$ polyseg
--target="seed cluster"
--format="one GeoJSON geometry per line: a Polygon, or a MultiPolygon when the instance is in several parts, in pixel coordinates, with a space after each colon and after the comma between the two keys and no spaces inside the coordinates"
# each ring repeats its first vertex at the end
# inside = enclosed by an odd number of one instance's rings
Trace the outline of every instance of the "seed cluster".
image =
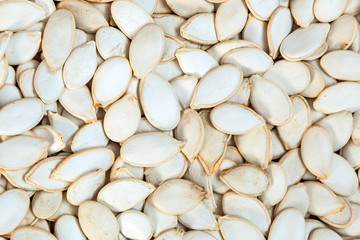
{"type": "Polygon", "coordinates": [[[0,240],[284,240],[360,240],[360,235],[360,10],[360,0],[54,0],[0,0],[0,240]]]}

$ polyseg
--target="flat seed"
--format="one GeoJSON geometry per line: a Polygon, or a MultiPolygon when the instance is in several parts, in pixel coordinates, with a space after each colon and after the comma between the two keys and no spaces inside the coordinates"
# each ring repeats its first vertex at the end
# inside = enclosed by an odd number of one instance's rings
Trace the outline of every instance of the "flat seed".
{"type": "Polygon", "coordinates": [[[183,229],[181,228],[178,228],[174,229],[170,229],[161,233],[160,235],[153,239],[156,240],[182,240],[183,238],[184,233],[185,233],[183,229]]]}
{"type": "Polygon", "coordinates": [[[19,169],[28,167],[35,163],[41,159],[46,157],[47,155],[48,142],[44,139],[36,137],[30,136],[16,136],[5,141],[0,144],[0,164],[1,168],[8,169],[19,169]]]}
{"type": "Polygon", "coordinates": [[[251,109],[238,104],[225,103],[215,107],[211,112],[210,116],[211,122],[215,128],[219,129],[218,130],[228,134],[232,134],[236,135],[241,134],[245,134],[250,132],[265,125],[265,120],[259,115],[251,109]]]}
{"type": "Polygon", "coordinates": [[[217,130],[211,123],[210,116],[210,110],[205,110],[200,113],[200,117],[203,123],[204,127],[204,139],[203,144],[198,154],[198,157],[205,170],[208,175],[210,175],[217,172],[225,156],[228,140],[229,142],[230,137],[229,135],[217,130]]]}
{"type": "Polygon", "coordinates": [[[359,212],[360,214],[360,205],[355,203],[351,203],[351,206],[353,210],[353,214],[355,215],[355,218],[351,224],[345,228],[334,228],[337,232],[343,235],[350,236],[358,236],[360,233],[359,229],[360,223],[359,212]]]}
{"type": "Polygon", "coordinates": [[[87,238],[91,239],[106,240],[117,240],[119,233],[119,225],[115,217],[111,211],[103,205],[99,203],[92,201],[86,201],[80,205],[78,214],[80,226],[87,238]]]}
{"type": "Polygon", "coordinates": [[[30,167],[26,167],[28,168],[24,168],[15,170],[1,169],[0,172],[8,181],[12,185],[18,188],[28,191],[34,191],[39,190],[39,188],[33,185],[28,183],[24,178],[24,177],[27,173],[29,171],[30,167]]]}
{"type": "Polygon", "coordinates": [[[343,157],[351,164],[354,169],[358,169],[360,167],[360,163],[358,158],[357,157],[358,153],[360,150],[360,146],[355,143],[355,142],[351,140],[341,149],[340,154],[343,157]]]}
{"type": "Polygon", "coordinates": [[[51,233],[40,228],[30,226],[27,226],[16,229],[11,235],[11,239],[17,240],[28,239],[47,240],[56,240],[57,238],[52,234],[51,233]]]}
{"type": "Polygon", "coordinates": [[[81,240],[86,240],[86,238],[80,227],[79,221],[75,216],[67,215],[63,215],[56,221],[54,229],[54,235],[60,240],[76,239],[81,240]]]}
{"type": "Polygon", "coordinates": [[[198,13],[205,12],[213,12],[214,10],[214,5],[204,0],[196,0],[193,2],[189,2],[185,0],[179,0],[181,1],[173,0],[166,0],[166,3],[176,14],[185,18],[188,18],[198,13]]]}
{"type": "Polygon", "coordinates": [[[249,9],[254,16],[261,20],[269,20],[270,17],[274,10],[278,8],[280,4],[280,2],[279,0],[275,0],[267,1],[265,4],[263,1],[259,0],[246,0],[246,3],[249,9]]]}
{"type": "Polygon", "coordinates": [[[205,231],[194,230],[192,231],[188,231],[184,234],[183,239],[184,240],[215,240],[216,238],[210,234],[205,232],[205,231]]]}
{"type": "Polygon", "coordinates": [[[27,69],[20,74],[20,76],[18,80],[18,84],[22,94],[24,97],[33,98],[37,97],[37,96],[34,90],[34,79],[35,69],[27,69]]]}
{"type": "Polygon", "coordinates": [[[100,11],[91,4],[85,1],[79,0],[69,0],[60,2],[57,7],[61,9],[65,9],[71,12],[75,19],[77,28],[82,30],[88,33],[94,33],[100,28],[104,26],[109,26],[106,20],[100,11]]]}
{"type": "Polygon", "coordinates": [[[309,238],[307,239],[312,240],[319,239],[319,240],[323,239],[334,240],[340,240],[343,238],[334,231],[327,228],[318,228],[320,229],[316,229],[311,232],[309,238]]]}
{"type": "Polygon", "coordinates": [[[70,184],[70,183],[50,178],[51,173],[64,158],[63,156],[54,156],[56,157],[52,157],[44,159],[35,164],[27,173],[24,177],[25,181],[45,191],[52,192],[57,191],[61,191],[67,188],[70,184]]]}
{"type": "Polygon", "coordinates": [[[94,199],[99,191],[104,186],[105,182],[105,171],[101,169],[94,171],[87,174],[81,177],[71,184],[68,189],[66,193],[66,197],[70,204],[77,206],[81,205],[81,203],[85,202],[85,201],[94,199]]]}
{"type": "Polygon", "coordinates": [[[245,48],[239,48],[232,50],[225,54],[221,60],[221,64],[233,64],[240,67],[244,73],[244,77],[249,77],[255,74],[260,74],[266,71],[272,67],[273,62],[269,55],[260,49],[251,47],[249,48],[243,47],[245,48]]]}
{"type": "Polygon", "coordinates": [[[345,228],[351,225],[353,222],[355,218],[354,212],[351,204],[346,198],[342,198],[342,200],[345,204],[345,208],[341,211],[340,212],[321,217],[319,217],[321,220],[331,226],[341,228],[345,228]]]}
{"type": "Polygon", "coordinates": [[[53,171],[50,178],[69,182],[73,182],[81,176],[87,173],[95,170],[100,169],[109,170],[114,161],[114,153],[106,147],[100,147],[96,148],[86,149],[73,154],[72,154],[63,160],[53,171]]]}
{"type": "Polygon", "coordinates": [[[278,214],[274,220],[270,230],[268,240],[277,240],[290,238],[299,239],[299,240],[304,239],[305,235],[305,220],[303,214],[298,210],[294,208],[287,208],[278,214]]]}
{"type": "Polygon", "coordinates": [[[0,195],[0,204],[1,208],[0,209],[1,214],[0,223],[1,221],[0,228],[0,234],[5,234],[9,233],[15,229],[21,222],[24,218],[26,214],[29,209],[30,202],[29,197],[25,191],[17,189],[13,189],[15,190],[10,190],[6,191],[0,195]]]}
{"type": "Polygon", "coordinates": [[[334,154],[333,158],[333,162],[328,175],[328,178],[321,181],[334,191],[337,195],[344,196],[349,196],[353,194],[357,190],[359,186],[359,182],[355,172],[352,167],[347,161],[338,154],[334,154]]]}
{"type": "Polygon", "coordinates": [[[164,52],[160,62],[162,63],[170,61],[176,58],[175,56],[175,52],[179,49],[186,46],[184,42],[173,36],[169,35],[165,35],[165,43],[164,52]]]}
{"type": "Polygon", "coordinates": [[[295,208],[298,210],[305,216],[308,211],[310,203],[309,194],[308,196],[307,187],[302,183],[298,183],[298,184],[290,186],[287,190],[286,194],[279,204],[276,206],[275,210],[275,214],[277,215],[283,210],[289,208],[295,208]]]}
{"type": "Polygon", "coordinates": [[[287,178],[286,173],[280,164],[278,163],[272,162],[274,163],[270,163],[268,167],[265,171],[269,176],[270,178],[270,186],[268,190],[263,194],[258,198],[265,204],[265,206],[268,208],[275,205],[281,201],[284,197],[287,191],[287,178]]]}
{"type": "Polygon", "coordinates": [[[71,148],[73,152],[75,152],[86,149],[96,147],[102,147],[106,146],[109,140],[105,134],[103,127],[102,121],[96,121],[96,122],[83,125],[79,130],[75,133],[71,142],[71,148]]]}
{"type": "Polygon", "coordinates": [[[360,54],[349,50],[337,50],[339,51],[334,51],[326,54],[322,57],[320,62],[321,66],[327,74],[334,78],[341,80],[345,80],[356,81],[360,80],[360,73],[359,69],[355,67],[359,64],[360,60],[360,54]],[[339,62],[340,59],[346,62],[339,62]]]}
{"type": "Polygon", "coordinates": [[[358,24],[355,17],[351,15],[343,15],[337,19],[332,23],[331,23],[329,32],[327,40],[328,50],[330,51],[342,49],[348,49],[354,40],[358,29],[358,24]]]}
{"type": "Polygon", "coordinates": [[[248,197],[237,194],[233,192],[227,192],[223,197],[223,207],[224,213],[231,216],[235,216],[240,217],[247,220],[256,226],[260,230],[262,234],[267,234],[271,223],[271,219],[269,214],[264,204],[256,198],[248,197]]]}
{"type": "Polygon", "coordinates": [[[331,5],[329,5],[323,0],[315,0],[313,8],[314,14],[317,20],[321,22],[330,22],[336,19],[342,14],[346,7],[348,1],[344,1],[338,0],[334,1],[331,5]]]}
{"type": "Polygon", "coordinates": [[[120,31],[113,27],[107,26],[99,29],[96,33],[96,45],[100,55],[106,60],[112,57],[128,57],[128,54],[130,42],[128,38],[120,31]]]}
{"type": "Polygon", "coordinates": [[[207,72],[220,65],[217,62],[211,55],[204,51],[199,49],[182,48],[178,50],[177,50],[175,54],[176,57],[183,72],[186,74],[194,75],[195,77],[199,78],[203,77],[207,72]]]}
{"type": "Polygon", "coordinates": [[[285,7],[278,7],[272,14],[268,24],[267,31],[267,35],[269,47],[269,54],[273,59],[277,58],[277,57],[279,53],[279,49],[280,45],[286,36],[291,32],[293,23],[291,13],[289,9],[285,7]]]}
{"type": "Polygon", "coordinates": [[[247,162],[255,164],[259,166],[263,169],[266,169],[273,156],[272,147],[272,142],[270,132],[266,126],[265,126],[243,135],[238,135],[234,137],[235,143],[241,154],[247,162]]]}
{"type": "Polygon", "coordinates": [[[345,203],[333,192],[325,185],[321,183],[313,181],[306,181],[304,183],[307,189],[309,196],[310,202],[309,209],[309,213],[316,216],[324,216],[339,212],[345,207],[345,203]]]}
{"type": "Polygon", "coordinates": [[[292,105],[290,99],[286,93],[276,84],[268,80],[257,75],[251,77],[252,86],[251,91],[250,97],[250,101],[253,107],[257,112],[263,116],[265,120],[275,125],[283,125],[290,121],[293,113],[292,105]]]}
{"type": "Polygon", "coordinates": [[[41,100],[45,103],[51,103],[56,101],[60,97],[64,90],[64,86],[62,74],[62,70],[55,71],[55,72],[51,70],[47,62],[44,59],[39,65],[36,70],[34,77],[34,88],[37,94],[41,100]]]}
{"type": "Polygon", "coordinates": [[[310,72],[310,82],[309,84],[300,94],[305,97],[312,98],[317,97],[320,93],[325,87],[325,78],[320,70],[312,65],[307,63],[305,63],[305,64],[310,72]]]}
{"type": "Polygon", "coordinates": [[[146,117],[153,126],[161,130],[171,130],[175,128],[178,124],[180,119],[180,106],[177,97],[170,84],[163,77],[158,74],[154,73],[149,73],[140,83],[139,90],[141,105],[144,111],[146,117]]]}
{"type": "Polygon", "coordinates": [[[308,27],[314,18],[313,8],[314,2],[314,0],[294,0],[290,2],[290,9],[296,23],[298,25],[304,28],[308,27]]]}
{"type": "Polygon", "coordinates": [[[9,39],[5,53],[7,58],[8,64],[13,65],[19,65],[24,63],[32,59],[37,53],[39,49],[42,33],[39,31],[21,31],[13,34],[9,39]]]}
{"type": "Polygon", "coordinates": [[[223,41],[231,38],[240,33],[244,27],[248,16],[247,12],[247,8],[245,2],[241,0],[230,0],[222,3],[218,6],[215,17],[215,25],[217,37],[218,41],[223,41]]]}
{"type": "Polygon", "coordinates": [[[4,86],[0,88],[0,108],[13,101],[21,99],[21,93],[17,87],[13,85],[9,84],[5,84],[4,86]]]}
{"type": "Polygon", "coordinates": [[[248,17],[247,21],[242,33],[243,39],[249,41],[253,42],[257,44],[266,52],[270,51],[269,50],[267,36],[267,26],[268,26],[267,22],[259,20],[250,13],[248,17]]]}
{"type": "Polygon", "coordinates": [[[326,23],[312,23],[306,28],[299,28],[292,32],[285,38],[281,44],[280,48],[280,52],[283,57],[287,60],[291,61],[295,61],[304,59],[310,56],[320,48],[325,41],[329,30],[330,29],[330,25],[326,23]]]}
{"type": "Polygon", "coordinates": [[[215,28],[215,14],[211,13],[202,13],[194,15],[190,18],[181,26],[180,31],[182,37],[192,42],[198,43],[201,44],[213,44],[217,42],[217,38],[215,28]]]}
{"type": "Polygon", "coordinates": [[[257,227],[247,220],[243,218],[239,217],[223,216],[218,218],[220,219],[219,220],[220,230],[225,239],[248,239],[261,240],[265,239],[257,227]]]}
{"type": "Polygon", "coordinates": [[[23,0],[18,1],[3,1],[0,5],[0,30],[3,31],[5,30],[16,31],[27,28],[28,27],[43,19],[45,16],[45,12],[43,8],[35,3],[23,0]]]}
{"type": "Polygon", "coordinates": [[[59,100],[62,106],[70,113],[76,117],[81,119],[88,123],[96,121],[96,116],[95,109],[93,106],[93,102],[90,94],[91,94],[87,86],[83,86],[77,89],[69,89],[65,88],[63,93],[59,100]],[[79,104],[74,104],[74,103],[78,103],[79,104]]]}
{"type": "Polygon", "coordinates": [[[31,202],[31,207],[33,212],[36,217],[42,219],[46,219],[50,217],[55,214],[59,207],[62,200],[62,192],[53,192],[49,193],[44,191],[39,191],[34,194],[34,195],[31,202]]]}
{"type": "Polygon", "coordinates": [[[240,87],[243,78],[243,74],[240,68],[230,64],[227,64],[214,68],[208,72],[201,78],[196,87],[194,91],[192,99],[190,103],[191,108],[196,109],[205,108],[209,108],[217,105],[224,102],[234,95],[240,87]],[[224,77],[228,81],[223,81],[224,77]]]}
{"type": "Polygon", "coordinates": [[[278,126],[277,128],[279,136],[284,146],[287,150],[295,148],[299,146],[303,135],[307,128],[311,126],[311,117],[310,108],[308,103],[305,98],[298,95],[294,95],[290,99],[292,103],[293,115],[290,121],[282,126],[278,126]]]}
{"type": "Polygon", "coordinates": [[[128,210],[128,211],[123,212],[116,217],[119,224],[120,230],[120,231],[125,237],[133,239],[149,239],[152,237],[153,233],[153,229],[151,221],[148,216],[147,216],[141,212],[132,210],[128,210]]]}
{"type": "Polygon", "coordinates": [[[338,112],[345,110],[349,112],[354,112],[360,108],[359,99],[358,101],[360,90],[360,84],[353,82],[342,82],[333,85],[324,89],[319,95],[314,102],[313,106],[316,111],[322,112],[328,114],[338,112]]]}
{"type": "Polygon", "coordinates": [[[140,29],[147,24],[153,23],[151,16],[140,6],[134,2],[130,0],[120,0],[118,1],[114,1],[111,5],[111,11],[112,17],[114,21],[119,28],[128,38],[132,39],[139,30],[140,29]]]}
{"type": "Polygon", "coordinates": [[[192,162],[198,154],[203,144],[204,140],[204,125],[198,113],[191,109],[185,109],[182,113],[179,124],[175,130],[175,137],[180,140],[185,142],[184,146],[181,150],[187,158],[189,160],[192,162]]]}
{"type": "Polygon", "coordinates": [[[215,230],[219,227],[217,226],[217,222],[211,210],[204,202],[200,202],[195,208],[186,213],[182,214],[178,216],[180,222],[185,226],[191,229],[198,230],[204,230],[206,229],[211,230],[215,230]]]}
{"type": "Polygon", "coordinates": [[[268,190],[270,186],[270,179],[267,173],[262,170],[254,165],[248,164],[241,164],[232,168],[221,171],[220,179],[226,184],[234,191],[239,194],[247,196],[258,196],[262,194],[268,190]]]}
{"type": "Polygon", "coordinates": [[[305,165],[309,171],[316,175],[320,179],[327,179],[333,160],[333,148],[330,135],[324,128],[316,126],[312,126],[304,133],[301,144],[301,155],[305,165]]]}
{"type": "Polygon", "coordinates": [[[199,202],[205,197],[205,193],[203,188],[189,181],[181,179],[174,179],[167,181],[158,187],[155,191],[153,197],[153,203],[156,208],[165,213],[175,215],[183,214],[191,210],[196,207],[199,202]]]}
{"type": "Polygon", "coordinates": [[[120,152],[122,160],[134,166],[151,167],[157,166],[169,160],[179,151],[183,144],[183,142],[177,140],[165,134],[157,132],[151,133],[147,133],[137,134],[127,139],[123,144],[120,152]]]}
{"type": "Polygon", "coordinates": [[[185,109],[190,107],[190,103],[195,87],[198,81],[199,80],[195,77],[191,75],[184,75],[179,77],[178,77],[171,80],[170,83],[179,101],[180,105],[183,109],[185,109]]]}
{"type": "Polygon", "coordinates": [[[165,39],[164,34],[162,30],[158,25],[154,24],[147,24],[138,31],[131,42],[129,50],[129,59],[135,76],[140,79],[144,79],[147,74],[153,70],[160,61],[163,55],[165,46],[165,39]],[[148,41],[148,39],[152,39],[154,41],[148,41]]]}
{"type": "Polygon", "coordinates": [[[121,212],[129,209],[133,207],[137,204],[142,201],[154,191],[155,187],[151,184],[137,179],[129,178],[120,179],[107,184],[99,192],[97,197],[97,201],[103,204],[107,207],[114,212],[121,212]]]}
{"type": "MultiPolygon", "coordinates": [[[[170,229],[168,234],[166,233],[168,229],[174,228],[177,226],[178,220],[176,215],[170,215],[162,212],[156,208],[153,204],[153,195],[150,195],[146,200],[143,211],[150,219],[152,223],[154,232],[154,236],[158,237],[154,239],[162,239],[161,237],[162,235],[166,239],[164,235],[169,236],[169,237],[174,235],[171,234],[173,234],[171,230],[170,229]]],[[[177,233],[181,236],[181,238],[184,233],[183,229],[181,228],[182,231],[178,230],[177,232],[175,229],[175,233],[177,233]]]]}
{"type": "Polygon", "coordinates": [[[286,174],[287,178],[287,182],[288,186],[290,186],[299,182],[305,173],[306,169],[301,158],[300,152],[300,148],[294,148],[289,151],[283,155],[279,161],[279,162],[282,166],[286,174]]]}
{"type": "Polygon", "coordinates": [[[54,12],[48,20],[43,34],[42,48],[44,57],[52,71],[56,71],[61,69],[67,58],[70,54],[74,40],[75,34],[75,21],[74,17],[71,12],[64,9],[62,9],[54,12]],[[61,31],[58,30],[61,29],[61,31]]]}

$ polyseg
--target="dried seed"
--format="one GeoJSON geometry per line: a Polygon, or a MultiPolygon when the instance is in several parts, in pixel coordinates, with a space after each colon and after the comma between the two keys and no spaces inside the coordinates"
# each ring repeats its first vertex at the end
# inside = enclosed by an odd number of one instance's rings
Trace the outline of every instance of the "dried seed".
{"type": "Polygon", "coordinates": [[[225,239],[248,239],[261,240],[265,239],[257,227],[247,220],[243,218],[239,217],[221,216],[223,217],[219,217],[219,220],[220,230],[225,239]]]}
{"type": "Polygon", "coordinates": [[[323,0],[315,0],[313,8],[314,14],[317,20],[321,22],[330,22],[336,19],[342,14],[346,7],[348,1],[344,1],[338,0],[334,1],[330,6],[323,0]]]}
{"type": "Polygon", "coordinates": [[[153,229],[151,221],[148,216],[147,216],[141,212],[133,210],[129,210],[121,213],[116,217],[119,224],[120,230],[120,231],[125,237],[133,239],[149,239],[152,237],[153,233],[153,229]]]}
{"type": "Polygon", "coordinates": [[[39,240],[56,240],[56,237],[52,234],[51,233],[40,228],[29,226],[24,226],[26,227],[17,228],[11,235],[11,239],[15,240],[19,240],[31,238],[39,240]]]}
{"type": "Polygon", "coordinates": [[[109,140],[105,134],[103,127],[102,121],[97,121],[95,122],[83,125],[74,135],[71,142],[71,148],[73,152],[75,152],[95,147],[103,147],[107,145],[109,140]]]}
{"type": "Polygon", "coordinates": [[[96,39],[96,43],[97,49],[100,55],[106,60],[113,57],[124,57],[128,58],[128,54],[130,42],[128,38],[120,31],[113,27],[108,26],[98,29],[98,30],[95,37],[96,39]]]}
{"type": "Polygon", "coordinates": [[[34,194],[34,195],[31,202],[31,208],[33,212],[36,217],[42,219],[46,219],[50,217],[55,214],[59,207],[62,200],[62,192],[58,191],[59,192],[51,192],[39,191],[34,194]]]}
{"type": "Polygon", "coordinates": [[[84,234],[81,229],[78,219],[74,216],[68,215],[63,215],[56,221],[54,229],[54,234],[58,239],[59,240],[76,239],[81,240],[86,240],[86,238],[84,234]]]}
{"type": "Polygon", "coordinates": [[[185,18],[188,18],[198,13],[205,12],[213,12],[214,10],[214,5],[204,0],[196,0],[193,2],[189,2],[185,0],[179,0],[181,1],[175,0],[166,0],[166,4],[171,8],[171,10],[175,12],[176,14],[185,18]]]}
{"type": "Polygon", "coordinates": [[[304,239],[305,235],[305,220],[303,214],[298,210],[294,208],[287,208],[282,211],[276,216],[270,229],[268,240],[277,240],[290,238],[299,239],[304,239]]]}

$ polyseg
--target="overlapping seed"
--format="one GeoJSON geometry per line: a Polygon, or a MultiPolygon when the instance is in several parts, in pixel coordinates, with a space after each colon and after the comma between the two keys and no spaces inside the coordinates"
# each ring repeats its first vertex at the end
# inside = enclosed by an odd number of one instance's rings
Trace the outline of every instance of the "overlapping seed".
{"type": "Polygon", "coordinates": [[[181,240],[283,240],[288,239],[311,240],[360,240],[360,83],[360,5],[358,0],[64,0],[2,0],[0,4],[0,240],[124,240],[128,239],[181,240]]]}

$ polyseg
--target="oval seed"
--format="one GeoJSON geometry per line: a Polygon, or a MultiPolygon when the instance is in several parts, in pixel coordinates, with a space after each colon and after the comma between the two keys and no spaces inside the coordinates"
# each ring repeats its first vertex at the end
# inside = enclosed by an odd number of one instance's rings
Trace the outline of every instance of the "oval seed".
{"type": "Polygon", "coordinates": [[[220,179],[227,185],[236,193],[248,196],[258,196],[264,193],[269,189],[270,185],[270,179],[267,173],[262,170],[254,165],[248,164],[241,164],[236,166],[229,169],[224,170],[221,172],[220,179]]]}
{"type": "Polygon", "coordinates": [[[74,17],[71,12],[64,9],[61,9],[56,11],[52,14],[48,20],[44,31],[42,44],[42,48],[44,56],[51,70],[54,71],[61,69],[67,58],[70,54],[74,40],[75,34],[75,21],[74,17]]]}
{"type": "Polygon", "coordinates": [[[30,226],[26,226],[16,229],[11,235],[11,239],[16,240],[28,239],[30,238],[40,240],[56,240],[56,237],[52,234],[51,233],[40,228],[30,226]]]}
{"type": "Polygon", "coordinates": [[[106,60],[113,57],[124,57],[128,58],[128,54],[130,42],[128,38],[120,31],[113,27],[107,26],[99,29],[96,33],[96,45],[100,55],[106,60]]]}
{"type": "Polygon", "coordinates": [[[44,9],[40,6],[34,3],[29,1],[22,0],[20,1],[5,1],[1,2],[0,7],[0,31],[10,30],[11,31],[17,31],[29,27],[37,22],[41,20],[45,17],[45,13],[44,9]]]}
{"type": "Polygon", "coordinates": [[[196,0],[192,2],[191,3],[185,0],[166,0],[166,3],[171,9],[173,11],[178,15],[185,18],[188,18],[198,13],[205,12],[213,12],[214,10],[214,5],[204,0],[196,0]]]}
{"type": "Polygon", "coordinates": [[[240,87],[243,78],[243,74],[241,69],[233,65],[226,64],[218,67],[214,68],[205,74],[200,80],[195,88],[192,99],[190,103],[191,108],[196,109],[205,108],[209,108],[217,105],[227,100],[235,94],[240,87]],[[228,81],[223,81],[224,77],[228,81]]]}
{"type": "Polygon", "coordinates": [[[121,212],[129,209],[133,207],[140,202],[146,199],[155,189],[153,185],[144,181],[132,178],[123,178],[109,183],[103,187],[100,191],[97,196],[97,201],[103,204],[107,207],[114,212],[121,212]]]}
{"type": "Polygon", "coordinates": [[[80,205],[78,213],[80,226],[84,233],[89,239],[108,240],[117,240],[119,233],[119,225],[115,217],[111,211],[103,205],[99,203],[92,201],[86,201],[80,205]]]}
{"type": "Polygon", "coordinates": [[[255,129],[259,128],[265,125],[265,120],[259,115],[251,109],[238,104],[225,103],[215,107],[211,112],[210,116],[211,122],[214,126],[216,128],[224,133],[237,135],[240,134],[245,134],[250,132],[255,129]]]}
{"type": "Polygon", "coordinates": [[[264,2],[260,0],[246,0],[246,3],[249,9],[254,16],[261,20],[269,20],[270,17],[274,10],[278,8],[280,4],[280,1],[278,0],[273,0],[264,2]]]}
{"type": "Polygon", "coordinates": [[[198,203],[205,197],[205,193],[203,188],[189,181],[181,179],[174,179],[167,181],[158,187],[155,191],[153,197],[153,203],[156,208],[163,212],[168,214],[177,215],[185,213],[195,208],[198,203]]]}
{"type": "Polygon", "coordinates": [[[59,192],[51,192],[39,191],[34,194],[34,195],[31,202],[32,211],[36,217],[42,219],[46,219],[50,217],[55,214],[59,207],[62,200],[62,192],[58,191],[59,192]]]}
{"type": "Polygon", "coordinates": [[[1,235],[9,233],[15,229],[21,222],[24,218],[26,214],[29,209],[30,200],[28,195],[25,191],[16,189],[6,191],[0,195],[0,207],[1,205],[0,211],[1,215],[0,220],[0,233],[1,235]]]}
{"type": "Polygon", "coordinates": [[[324,128],[317,126],[311,126],[304,134],[301,143],[301,156],[306,167],[309,171],[315,175],[320,179],[327,179],[333,160],[333,148],[330,135],[324,128]]]}
{"type": "Polygon", "coordinates": [[[68,215],[64,215],[57,219],[57,220],[55,224],[54,231],[54,235],[60,240],[76,239],[81,240],[86,240],[86,238],[81,228],[78,219],[74,216],[68,215]]]}
{"type": "Polygon", "coordinates": [[[129,0],[120,0],[118,1],[114,1],[111,5],[111,14],[114,21],[121,31],[128,37],[132,39],[139,30],[140,29],[147,24],[154,22],[151,17],[142,7],[138,5],[134,2],[129,0]]]}
{"type": "Polygon", "coordinates": [[[40,122],[44,115],[44,105],[39,99],[35,98],[23,98],[18,100],[11,102],[0,109],[0,135],[15,135],[20,134],[29,130],[35,126],[40,122]]]}
{"type": "Polygon", "coordinates": [[[119,224],[120,230],[121,233],[126,237],[132,239],[149,239],[152,237],[153,233],[153,227],[151,221],[148,216],[147,216],[141,212],[133,210],[129,210],[124,212],[123,212],[116,217],[119,224]]]}
{"type": "Polygon", "coordinates": [[[160,61],[163,55],[165,46],[165,40],[164,33],[158,25],[154,24],[147,24],[138,31],[134,37],[130,44],[129,53],[129,59],[135,76],[140,79],[144,79],[147,74],[153,70],[160,61]],[[153,41],[149,41],[150,38],[153,41]]]}
{"type": "Polygon", "coordinates": [[[276,240],[292,238],[298,240],[304,239],[305,235],[305,220],[303,214],[298,210],[294,208],[287,208],[278,214],[274,220],[270,230],[268,240],[276,240]]]}
{"type": "Polygon", "coordinates": [[[298,184],[290,186],[288,189],[286,194],[279,204],[276,206],[275,210],[275,214],[277,215],[283,210],[289,208],[295,208],[298,210],[305,216],[308,211],[310,203],[309,194],[308,196],[307,187],[302,183],[298,183],[298,184]]]}
{"type": "Polygon", "coordinates": [[[223,216],[218,218],[220,219],[219,220],[220,230],[225,239],[242,239],[240,238],[246,239],[263,240],[265,239],[257,227],[247,220],[243,218],[239,217],[223,216]]]}
{"type": "Polygon", "coordinates": [[[304,28],[308,27],[314,18],[313,8],[314,2],[314,0],[294,0],[290,2],[290,9],[296,23],[300,26],[304,28]]]}
{"type": "Polygon", "coordinates": [[[134,135],[126,140],[122,145],[120,152],[121,158],[126,162],[134,166],[147,167],[152,167],[157,166],[169,160],[178,152],[183,145],[183,142],[177,140],[165,134],[158,132],[150,132],[148,133],[143,133],[134,135]]]}
{"type": "Polygon", "coordinates": [[[176,95],[171,86],[163,77],[158,74],[154,73],[150,73],[140,82],[139,91],[141,104],[143,108],[146,117],[151,124],[155,127],[161,130],[171,130],[175,128],[178,124],[180,119],[180,106],[176,95]]]}
{"type": "Polygon", "coordinates": [[[333,1],[331,5],[328,5],[326,1],[322,0],[315,0],[313,8],[314,14],[317,20],[321,22],[331,22],[336,19],[342,14],[346,7],[348,1],[343,1],[339,0],[333,1]]]}

